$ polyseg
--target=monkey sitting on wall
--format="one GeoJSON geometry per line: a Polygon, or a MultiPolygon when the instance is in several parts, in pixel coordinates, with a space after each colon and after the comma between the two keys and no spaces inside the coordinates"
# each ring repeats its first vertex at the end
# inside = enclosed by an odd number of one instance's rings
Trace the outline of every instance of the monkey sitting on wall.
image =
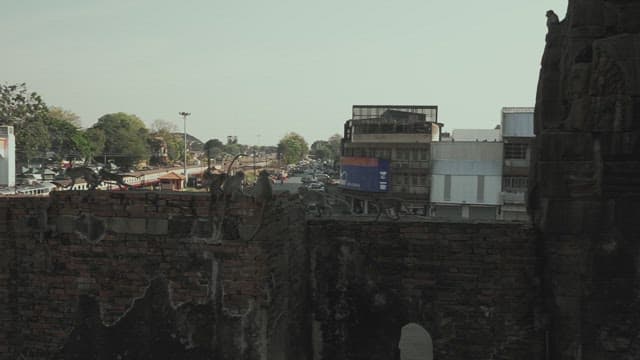
{"type": "Polygon", "coordinates": [[[245,176],[243,171],[238,171],[233,175],[225,179],[222,185],[222,190],[225,200],[230,200],[234,201],[238,199],[243,195],[243,184],[245,176]]]}
{"type": "Polygon", "coordinates": [[[258,232],[263,226],[266,208],[273,199],[273,191],[271,181],[269,174],[266,170],[262,170],[260,173],[255,185],[253,189],[253,195],[254,201],[261,204],[261,208],[259,214],[258,225],[248,240],[252,240],[258,232]]]}
{"type": "Polygon", "coordinates": [[[558,25],[560,22],[558,17],[553,10],[549,10],[546,12],[547,22],[547,27],[550,27],[554,25],[558,25]]]}

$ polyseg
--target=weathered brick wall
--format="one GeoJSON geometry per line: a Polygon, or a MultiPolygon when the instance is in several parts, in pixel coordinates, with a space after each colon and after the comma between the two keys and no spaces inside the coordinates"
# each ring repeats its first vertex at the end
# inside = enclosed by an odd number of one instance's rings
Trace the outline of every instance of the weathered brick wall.
{"type": "Polygon", "coordinates": [[[532,230],[523,224],[339,221],[323,219],[306,222],[303,211],[292,201],[281,197],[264,211],[248,200],[221,209],[204,194],[171,194],[96,191],[55,193],[51,198],[0,198],[0,298],[0,359],[109,358],[135,359],[142,357],[189,359],[397,359],[401,326],[415,321],[432,334],[437,359],[539,359],[544,345],[544,323],[538,322],[539,283],[535,243],[532,230]],[[260,231],[251,236],[260,221],[260,231]]]}
{"type": "Polygon", "coordinates": [[[220,227],[221,207],[212,205],[207,194],[114,193],[97,191],[54,193],[51,198],[0,198],[0,343],[0,359],[95,358],[137,358],[141,354],[184,359],[259,359],[268,351],[279,352],[290,358],[305,359],[301,346],[280,349],[281,343],[270,343],[274,329],[301,329],[302,324],[289,324],[306,316],[295,313],[303,309],[308,297],[300,286],[305,255],[294,252],[304,251],[302,213],[293,206],[277,201],[265,213],[270,225],[251,238],[262,211],[249,201],[229,205],[223,210],[230,223],[220,227]],[[275,291],[287,293],[288,299],[276,301],[275,291]],[[289,263],[273,262],[274,258],[294,259],[289,263]],[[284,267],[292,264],[298,273],[288,272],[284,267]],[[218,228],[224,235],[216,239],[218,228]],[[273,244],[280,245],[277,254],[273,244]]]}
{"type": "Polygon", "coordinates": [[[434,344],[434,358],[441,360],[454,359],[544,359],[544,324],[539,322],[540,290],[535,234],[531,227],[521,224],[402,222],[381,222],[325,221],[309,223],[313,296],[314,342],[316,358],[329,360],[350,359],[398,359],[398,345],[401,327],[411,322],[420,324],[430,333],[434,344]]]}

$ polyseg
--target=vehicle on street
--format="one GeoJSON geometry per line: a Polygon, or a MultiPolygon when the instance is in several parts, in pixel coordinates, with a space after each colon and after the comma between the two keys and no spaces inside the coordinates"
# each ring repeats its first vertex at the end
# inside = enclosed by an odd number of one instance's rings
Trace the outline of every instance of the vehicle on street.
{"type": "Polygon", "coordinates": [[[308,189],[312,191],[325,191],[325,187],[324,184],[317,182],[312,182],[314,183],[309,183],[307,186],[308,189]]]}

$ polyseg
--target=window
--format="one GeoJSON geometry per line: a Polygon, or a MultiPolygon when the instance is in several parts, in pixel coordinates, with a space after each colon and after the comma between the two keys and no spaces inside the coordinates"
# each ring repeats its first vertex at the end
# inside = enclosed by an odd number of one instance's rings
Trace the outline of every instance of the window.
{"type": "Polygon", "coordinates": [[[503,177],[503,190],[509,192],[519,192],[526,191],[528,186],[528,177],[519,176],[515,177],[503,177]]]}
{"type": "Polygon", "coordinates": [[[528,144],[518,143],[504,143],[504,155],[505,159],[526,159],[528,144]]]}
{"type": "Polygon", "coordinates": [[[451,199],[451,175],[445,175],[444,184],[444,200],[446,201],[450,201],[451,199]]]}
{"type": "Polygon", "coordinates": [[[484,193],[485,177],[484,175],[480,175],[478,176],[477,177],[477,202],[479,203],[483,203],[484,201],[484,193]]]}

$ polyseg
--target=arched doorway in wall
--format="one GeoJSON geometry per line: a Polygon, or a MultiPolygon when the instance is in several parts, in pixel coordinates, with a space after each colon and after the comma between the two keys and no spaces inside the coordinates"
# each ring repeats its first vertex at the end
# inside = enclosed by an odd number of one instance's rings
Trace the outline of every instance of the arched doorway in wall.
{"type": "Polygon", "coordinates": [[[433,348],[431,336],[423,327],[415,323],[409,323],[401,328],[401,334],[398,346],[400,353],[400,360],[433,360],[433,348]]]}

